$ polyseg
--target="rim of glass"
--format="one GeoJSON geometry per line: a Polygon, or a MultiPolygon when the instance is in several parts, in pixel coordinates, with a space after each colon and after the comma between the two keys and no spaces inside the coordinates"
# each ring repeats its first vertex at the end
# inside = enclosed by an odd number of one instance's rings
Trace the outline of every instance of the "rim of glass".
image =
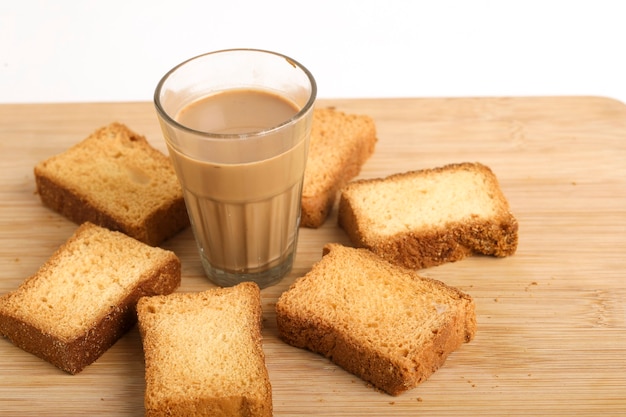
{"type": "Polygon", "coordinates": [[[195,135],[203,136],[208,139],[221,139],[225,138],[234,139],[244,139],[252,137],[257,137],[280,129],[294,122],[299,119],[311,109],[315,103],[317,92],[317,87],[316,82],[311,72],[304,66],[297,61],[283,54],[267,50],[250,48],[236,48],[232,49],[224,49],[201,54],[188,59],[180,63],[168,71],[161,79],[157,85],[154,95],[154,103],[158,113],[171,124],[179,128],[195,135]],[[295,115],[283,122],[273,127],[258,131],[238,134],[239,133],[222,133],[208,132],[191,128],[180,123],[171,116],[164,110],[160,99],[160,95],[164,85],[170,76],[181,67],[193,61],[209,55],[224,53],[230,52],[252,52],[270,54],[284,59],[291,65],[303,71],[307,77],[311,85],[311,92],[309,98],[305,104],[295,115]]]}

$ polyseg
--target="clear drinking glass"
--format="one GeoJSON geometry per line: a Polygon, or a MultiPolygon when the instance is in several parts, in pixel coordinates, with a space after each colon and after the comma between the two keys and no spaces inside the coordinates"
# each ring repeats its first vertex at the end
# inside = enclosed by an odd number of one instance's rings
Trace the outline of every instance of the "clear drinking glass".
{"type": "Polygon", "coordinates": [[[167,146],[183,191],[192,227],[206,275],[219,286],[231,286],[243,281],[254,281],[262,288],[276,283],[291,270],[296,249],[301,211],[302,184],[307,156],[312,115],[317,89],[313,76],[305,67],[288,57],[274,52],[250,49],[233,49],[204,54],[183,62],[168,72],[160,81],[155,91],[154,102],[167,146]],[[274,110],[274,105],[287,103],[287,115],[274,110]]]}

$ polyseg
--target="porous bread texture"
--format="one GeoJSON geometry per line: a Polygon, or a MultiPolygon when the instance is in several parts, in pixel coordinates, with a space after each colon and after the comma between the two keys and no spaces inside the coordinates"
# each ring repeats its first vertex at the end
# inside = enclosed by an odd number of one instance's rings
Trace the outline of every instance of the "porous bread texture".
{"type": "Polygon", "coordinates": [[[145,377],[146,381],[145,402],[146,416],[240,416],[255,417],[272,415],[272,393],[262,345],[261,326],[262,315],[259,288],[254,282],[244,282],[233,287],[217,288],[195,293],[176,293],[166,296],[143,297],[138,304],[139,327],[145,355],[145,377]]]}
{"type": "Polygon", "coordinates": [[[86,222],[47,260],[35,274],[26,280],[14,291],[0,297],[0,334],[12,341],[17,346],[49,362],[70,374],[76,374],[97,359],[136,323],[136,303],[141,296],[171,293],[181,284],[181,263],[173,252],[149,246],[125,235],[86,222]]]}
{"type": "Polygon", "coordinates": [[[288,290],[281,295],[276,305],[277,323],[280,337],[291,345],[322,354],[340,366],[388,394],[395,396],[418,385],[443,365],[449,354],[474,337],[476,326],[474,303],[470,296],[439,281],[419,276],[416,272],[391,264],[366,249],[346,247],[338,244],[329,244],[324,247],[324,256],[305,276],[296,280],[288,290]]]}
{"type": "Polygon", "coordinates": [[[480,254],[504,257],[515,253],[518,242],[518,222],[511,212],[497,179],[489,167],[479,163],[458,163],[440,167],[397,174],[384,178],[353,181],[342,190],[338,212],[338,225],[344,229],[354,245],[367,248],[389,261],[410,268],[419,269],[459,260],[473,254],[480,254]]]}
{"type": "Polygon", "coordinates": [[[84,140],[63,152],[37,164],[34,169],[37,191],[43,204],[78,224],[88,221],[107,228],[120,231],[142,242],[156,246],[189,225],[189,221],[181,189],[172,164],[168,157],[150,145],[145,137],[138,135],[121,123],[113,123],[97,130],[84,140]]]}
{"type": "Polygon", "coordinates": [[[372,118],[365,115],[349,114],[330,108],[316,108],[313,113],[309,150],[304,177],[302,196],[302,207],[301,226],[311,228],[318,228],[325,222],[334,205],[338,191],[350,180],[359,174],[363,165],[373,153],[377,141],[375,125],[372,118]]]}

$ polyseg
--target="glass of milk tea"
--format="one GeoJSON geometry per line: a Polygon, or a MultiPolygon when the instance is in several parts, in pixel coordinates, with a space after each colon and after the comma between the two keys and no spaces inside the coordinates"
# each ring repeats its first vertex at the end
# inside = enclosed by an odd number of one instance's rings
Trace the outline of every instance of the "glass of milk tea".
{"type": "Polygon", "coordinates": [[[244,281],[254,281],[262,288],[278,283],[291,270],[296,250],[301,210],[302,184],[307,157],[312,116],[317,89],[314,77],[306,68],[293,59],[274,52],[251,49],[233,49],[208,53],[189,59],[170,70],[160,81],[155,91],[154,102],[167,147],[181,185],[204,270],[209,279],[219,286],[232,286],[244,281]]]}

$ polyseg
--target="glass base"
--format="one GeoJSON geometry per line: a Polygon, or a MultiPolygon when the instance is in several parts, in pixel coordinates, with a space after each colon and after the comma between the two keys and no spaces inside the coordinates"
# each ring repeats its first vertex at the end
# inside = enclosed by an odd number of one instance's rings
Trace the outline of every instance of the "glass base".
{"type": "Polygon", "coordinates": [[[222,287],[228,287],[236,285],[242,282],[246,282],[251,281],[256,283],[261,289],[268,287],[277,283],[292,270],[294,255],[293,251],[283,263],[263,271],[250,273],[243,272],[239,273],[219,269],[212,266],[203,254],[201,254],[201,260],[206,276],[214,283],[222,287]]]}

